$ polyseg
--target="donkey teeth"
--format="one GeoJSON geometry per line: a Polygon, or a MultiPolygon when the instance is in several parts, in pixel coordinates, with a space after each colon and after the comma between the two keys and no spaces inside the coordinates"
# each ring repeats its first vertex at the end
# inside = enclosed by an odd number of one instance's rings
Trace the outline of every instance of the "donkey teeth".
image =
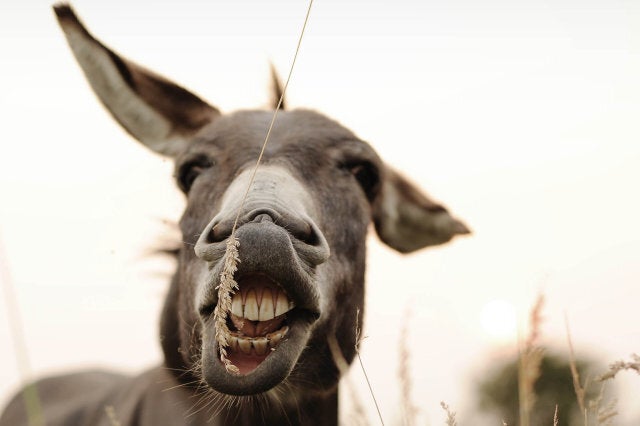
{"type": "Polygon", "coordinates": [[[284,326],[283,328],[273,333],[269,334],[266,336],[269,342],[269,344],[271,348],[275,348],[282,339],[288,332],[289,331],[289,327],[288,326],[284,326]]]}
{"type": "Polygon", "coordinates": [[[258,304],[258,296],[254,288],[246,293],[244,304],[242,294],[238,291],[233,295],[231,309],[231,313],[237,317],[244,318],[253,321],[268,321],[293,309],[296,305],[281,291],[276,291],[277,297],[269,290],[265,290],[262,294],[260,302],[258,304]]]}
{"type": "Polygon", "coordinates": [[[238,292],[233,295],[231,310],[232,314],[238,317],[243,317],[243,311],[242,298],[240,293],[238,292]]]}
{"type": "Polygon", "coordinates": [[[257,355],[265,355],[271,351],[275,350],[275,348],[282,340],[287,333],[290,327],[286,326],[276,332],[270,333],[263,337],[258,337],[252,338],[240,336],[232,334],[227,334],[227,340],[232,351],[239,351],[247,355],[251,355],[252,351],[257,355]]]}
{"type": "Polygon", "coordinates": [[[263,292],[261,303],[259,310],[259,321],[265,321],[270,320],[274,318],[273,299],[271,291],[267,290],[263,292]]]}
{"type": "Polygon", "coordinates": [[[259,320],[260,315],[260,311],[255,291],[252,288],[247,294],[245,302],[244,311],[244,318],[249,319],[247,320],[255,321],[259,320]]]}
{"type": "Polygon", "coordinates": [[[257,338],[252,340],[252,344],[255,351],[257,355],[263,355],[267,353],[268,347],[268,342],[267,338],[263,337],[261,338],[257,338]]]}
{"type": "Polygon", "coordinates": [[[275,316],[278,316],[283,314],[287,312],[291,309],[293,308],[293,303],[289,301],[285,294],[282,292],[278,292],[277,301],[276,299],[275,308],[275,316]]]}
{"type": "Polygon", "coordinates": [[[236,336],[228,335],[227,334],[227,339],[229,343],[229,346],[233,352],[238,350],[238,339],[236,336]]]}
{"type": "Polygon", "coordinates": [[[238,347],[243,354],[249,355],[251,352],[252,343],[249,339],[238,338],[237,340],[238,344],[238,347]]]}
{"type": "Polygon", "coordinates": [[[288,329],[288,327],[284,327],[281,331],[269,334],[267,334],[267,337],[269,344],[270,347],[273,348],[279,343],[283,336],[287,333],[288,329]]]}

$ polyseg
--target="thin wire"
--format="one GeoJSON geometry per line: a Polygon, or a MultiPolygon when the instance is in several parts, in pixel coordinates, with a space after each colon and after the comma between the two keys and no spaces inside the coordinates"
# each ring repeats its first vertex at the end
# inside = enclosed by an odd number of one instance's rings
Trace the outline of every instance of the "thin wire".
{"type": "Polygon", "coordinates": [[[246,190],[236,216],[230,238],[234,239],[236,230],[241,213],[257,173],[257,170],[262,160],[270,135],[279,111],[282,104],[296,63],[300,48],[307,25],[314,0],[310,0],[300,35],[298,41],[290,69],[283,89],[273,115],[261,149],[260,153],[253,170],[246,190]]]}

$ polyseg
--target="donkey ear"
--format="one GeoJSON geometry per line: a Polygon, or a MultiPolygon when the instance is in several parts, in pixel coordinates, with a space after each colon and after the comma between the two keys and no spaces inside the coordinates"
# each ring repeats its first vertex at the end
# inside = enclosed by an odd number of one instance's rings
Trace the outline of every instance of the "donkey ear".
{"type": "Polygon", "coordinates": [[[119,56],[92,36],[80,21],[71,7],[66,4],[58,4],[53,7],[59,23],[76,58],[94,91],[107,109],[126,131],[149,148],[164,155],[174,156],[184,148],[189,138],[219,115],[219,111],[185,89],[150,71],[119,56]]]}
{"type": "Polygon", "coordinates": [[[374,203],[373,208],[373,217],[376,230],[378,235],[382,241],[391,247],[403,253],[411,252],[429,246],[442,244],[447,242],[457,235],[469,234],[470,231],[465,224],[451,216],[445,207],[437,203],[421,192],[411,183],[387,166],[382,181],[381,192],[374,203]]]}

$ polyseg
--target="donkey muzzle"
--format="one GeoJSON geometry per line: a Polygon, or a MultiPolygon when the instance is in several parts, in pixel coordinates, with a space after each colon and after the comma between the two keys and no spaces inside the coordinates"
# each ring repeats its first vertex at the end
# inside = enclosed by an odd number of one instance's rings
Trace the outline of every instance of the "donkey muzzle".
{"type": "Polygon", "coordinates": [[[312,326],[321,314],[321,291],[316,280],[316,267],[329,259],[329,246],[313,218],[317,213],[307,191],[293,176],[281,167],[267,166],[259,170],[248,192],[250,176],[247,171],[237,177],[224,195],[219,212],[203,231],[195,247],[196,255],[207,262],[211,278],[198,289],[197,303],[203,327],[202,370],[205,379],[214,390],[229,394],[242,395],[267,391],[281,382],[290,374],[307,344],[312,326]],[[240,288],[233,296],[233,306],[229,315],[229,359],[240,368],[239,376],[229,373],[219,359],[219,351],[212,313],[218,302],[217,289],[225,262],[225,249],[232,232],[239,243],[238,249],[239,261],[234,277],[240,288]]]}

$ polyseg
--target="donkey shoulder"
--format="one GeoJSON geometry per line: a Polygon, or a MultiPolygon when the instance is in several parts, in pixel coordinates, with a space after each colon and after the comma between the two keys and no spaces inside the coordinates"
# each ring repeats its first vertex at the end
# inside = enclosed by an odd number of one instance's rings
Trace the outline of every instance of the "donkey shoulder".
{"type": "MultiPolygon", "coordinates": [[[[116,373],[101,371],[89,371],[50,377],[35,382],[40,406],[48,426],[86,425],[97,426],[110,426],[114,424],[156,425],[171,424],[189,425],[198,420],[196,416],[188,416],[192,404],[188,406],[189,398],[184,398],[184,389],[174,388],[177,384],[172,375],[167,372],[165,368],[157,367],[135,377],[131,377],[116,373]]],[[[22,391],[10,401],[0,419],[0,426],[15,426],[29,424],[22,391]]]]}

